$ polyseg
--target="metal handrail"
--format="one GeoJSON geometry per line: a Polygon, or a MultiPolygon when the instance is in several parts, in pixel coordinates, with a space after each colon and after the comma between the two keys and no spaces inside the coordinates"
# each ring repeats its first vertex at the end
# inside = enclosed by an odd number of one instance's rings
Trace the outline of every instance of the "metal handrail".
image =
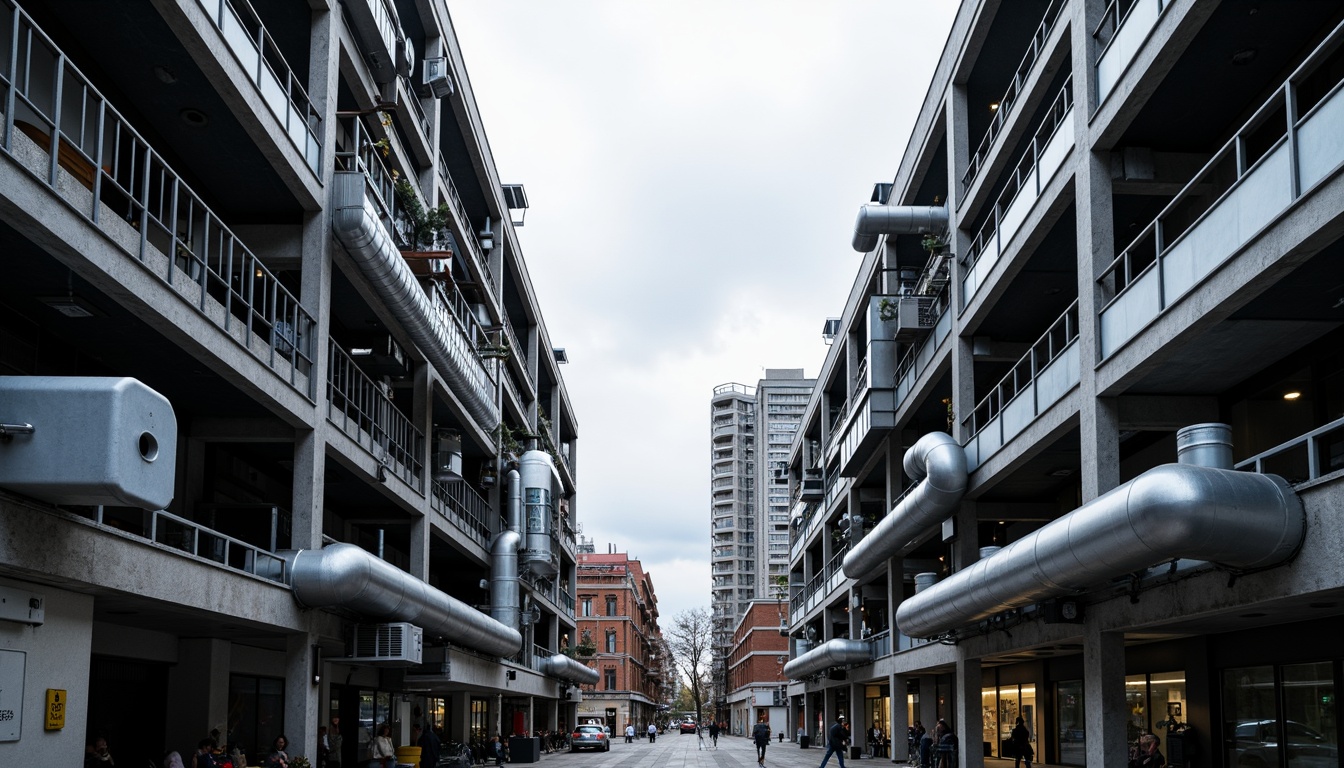
{"type": "Polygon", "coordinates": [[[1020,393],[1025,390],[1041,371],[1063,353],[1079,336],[1078,303],[1076,299],[1064,312],[1014,365],[1010,370],[975,407],[965,421],[969,426],[970,437],[974,437],[1020,393]]]}
{"type": "Polygon", "coordinates": [[[11,13],[13,52],[0,65],[4,120],[0,149],[15,159],[15,164],[56,192],[55,199],[108,235],[109,240],[138,261],[189,302],[201,316],[217,326],[312,402],[316,383],[306,378],[312,367],[316,329],[314,318],[262,260],[258,259],[74,65],[24,10],[9,0],[0,0],[0,9],[11,13]],[[43,172],[32,171],[20,156],[33,151],[44,151],[49,159],[43,172]],[[59,189],[81,185],[90,192],[86,197],[59,189]],[[52,70],[42,73],[33,71],[39,61],[51,61],[52,70]],[[35,58],[31,52],[38,45],[46,54],[35,58]]]}
{"type": "Polygon", "coordinates": [[[1015,73],[991,120],[986,132],[975,152],[970,157],[967,170],[962,179],[963,189],[969,188],[981,169],[991,147],[1016,103],[1021,89],[1039,57],[1064,5],[1063,0],[1051,0],[1015,73]]]}
{"type": "Polygon", "coordinates": [[[488,547],[491,533],[486,521],[492,513],[489,503],[464,481],[446,482],[436,480],[432,482],[431,505],[440,515],[454,524],[482,547],[488,547]]]}
{"type": "Polygon", "coordinates": [[[311,100],[253,7],[247,0],[198,0],[200,6],[217,29],[238,62],[248,74],[269,109],[284,126],[286,135],[303,155],[311,170],[320,177],[322,162],[322,134],[320,127],[322,116],[313,106],[311,100]],[[278,111],[271,98],[282,97],[289,107],[278,111]],[[247,61],[248,53],[238,48],[243,44],[250,45],[256,61],[247,61]],[[284,92],[277,94],[272,88],[284,92]]]}
{"type": "Polygon", "coordinates": [[[1265,465],[1266,461],[1303,447],[1306,451],[1307,476],[1293,482],[1306,482],[1318,479],[1334,470],[1328,469],[1323,472],[1322,460],[1323,450],[1326,446],[1336,444],[1344,431],[1344,416],[1239,462],[1234,465],[1234,469],[1262,473],[1266,472],[1265,465]],[[1321,440],[1328,435],[1332,437],[1331,441],[1321,440]]]}
{"type": "Polygon", "coordinates": [[[438,175],[444,183],[449,195],[449,201],[457,216],[467,247],[490,288],[491,295],[498,295],[495,278],[484,257],[484,253],[476,234],[464,203],[447,168],[445,158],[441,153],[437,166],[438,175]]]}
{"type": "MultiPolygon", "coordinates": [[[[267,549],[256,546],[164,510],[155,510],[142,513],[148,515],[148,522],[142,517],[140,530],[128,529],[120,524],[114,528],[120,533],[148,540],[155,545],[186,553],[218,565],[242,572],[284,585],[288,584],[286,560],[267,549]]],[[[91,515],[79,515],[90,519],[102,526],[113,527],[105,518],[105,507],[96,506],[91,515]]]]}
{"type": "Polygon", "coordinates": [[[424,448],[424,434],[394,405],[388,393],[361,370],[353,358],[334,341],[330,339],[328,373],[328,419],[379,460],[390,460],[398,471],[394,473],[418,491],[423,491],[423,465],[421,459],[424,448]]]}

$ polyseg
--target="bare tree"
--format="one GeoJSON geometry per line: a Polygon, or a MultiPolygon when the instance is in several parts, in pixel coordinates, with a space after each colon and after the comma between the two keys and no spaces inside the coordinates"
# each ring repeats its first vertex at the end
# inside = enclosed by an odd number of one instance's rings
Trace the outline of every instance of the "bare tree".
{"type": "Polygon", "coordinates": [[[712,624],[709,612],[703,607],[680,612],[674,619],[665,637],[681,676],[690,689],[695,708],[697,723],[702,721],[703,709],[710,686],[712,633],[712,624]]]}

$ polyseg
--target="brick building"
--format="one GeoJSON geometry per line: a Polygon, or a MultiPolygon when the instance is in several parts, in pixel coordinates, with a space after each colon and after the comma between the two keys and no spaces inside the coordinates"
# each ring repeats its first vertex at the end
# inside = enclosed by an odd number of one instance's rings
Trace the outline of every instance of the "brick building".
{"type": "Polygon", "coordinates": [[[781,626],[787,627],[788,606],[776,600],[756,600],[750,602],[747,610],[735,627],[728,659],[728,706],[731,713],[729,727],[732,734],[747,735],[762,714],[767,716],[773,732],[777,734],[788,725],[784,687],[787,682],[783,667],[789,656],[787,635],[780,632],[781,626]]]}
{"type": "Polygon", "coordinates": [[[579,722],[597,719],[611,728],[613,735],[621,735],[627,723],[633,723],[641,733],[656,718],[659,705],[665,703],[664,686],[673,684],[664,671],[667,655],[658,622],[657,602],[651,577],[637,560],[624,553],[579,553],[576,588],[579,638],[575,642],[581,659],[587,651],[586,662],[600,673],[596,685],[584,686],[584,698],[579,710],[579,722]]]}

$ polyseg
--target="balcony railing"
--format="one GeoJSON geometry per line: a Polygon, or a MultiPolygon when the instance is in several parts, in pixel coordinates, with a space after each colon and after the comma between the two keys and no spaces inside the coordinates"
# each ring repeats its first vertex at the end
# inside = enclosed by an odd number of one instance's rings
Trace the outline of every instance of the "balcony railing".
{"type": "Polygon", "coordinates": [[[1068,119],[1073,105],[1072,83],[1067,81],[1052,104],[1048,113],[991,209],[990,214],[968,249],[965,259],[966,269],[962,282],[961,311],[965,310],[1010,242],[1026,219],[1045,187],[1060,168],[1074,141],[1074,133],[1068,119]]]}
{"type": "Polygon", "coordinates": [[[1017,68],[1006,92],[1000,100],[985,134],[976,150],[969,159],[968,167],[962,179],[963,189],[969,188],[979,173],[997,137],[1015,108],[1023,86],[1029,78],[1065,3],[1061,0],[1052,0],[1045,12],[1043,19],[1034,33],[1022,61],[1017,68]]]}
{"type": "Polygon", "coordinates": [[[303,156],[310,169],[320,178],[322,165],[321,117],[248,0],[198,0],[199,4],[216,27],[233,55],[248,75],[272,113],[282,125],[290,140],[303,156]]]}
{"type": "Polygon", "coordinates": [[[482,547],[489,548],[490,530],[487,522],[493,513],[488,502],[465,481],[443,482],[435,480],[432,484],[431,507],[482,547]]]}
{"type": "Polygon", "coordinates": [[[448,170],[444,157],[440,155],[437,171],[449,194],[449,201],[458,219],[466,246],[490,289],[489,293],[493,296],[498,296],[495,278],[486,259],[465,206],[448,170]]]}
{"type": "Polygon", "coordinates": [[[350,356],[333,340],[329,344],[328,383],[328,420],[340,429],[378,460],[385,461],[394,474],[420,493],[424,490],[422,457],[424,448],[424,436],[399,409],[394,406],[388,393],[364,373],[350,356]]]}
{"type": "Polygon", "coordinates": [[[104,506],[91,507],[92,514],[80,516],[89,517],[99,524],[113,526],[122,533],[146,539],[156,544],[189,554],[228,568],[287,585],[286,561],[269,550],[221,533],[208,527],[162,510],[131,512],[140,519],[127,521],[121,514],[113,520],[104,506]]]}
{"type": "Polygon", "coordinates": [[[917,346],[911,347],[898,363],[895,374],[895,407],[899,409],[914,390],[915,385],[920,377],[932,363],[944,340],[948,337],[951,327],[951,316],[947,309],[947,292],[946,287],[931,307],[939,310],[939,315],[932,323],[932,330],[917,346]]]}
{"type": "Polygon", "coordinates": [[[1295,484],[1316,480],[1328,474],[1344,469],[1344,459],[1337,453],[1337,446],[1344,444],[1344,418],[1340,418],[1235,464],[1236,469],[1255,472],[1276,474],[1295,484]]]}
{"type": "Polygon", "coordinates": [[[1098,91],[1098,106],[1102,103],[1132,61],[1165,10],[1171,5],[1170,0],[1112,0],[1104,11],[1100,22],[1092,35],[1100,50],[1095,67],[1098,91]]]}
{"type": "Polygon", "coordinates": [[[1032,421],[1060,399],[1080,381],[1080,361],[1077,342],[1079,334],[1076,300],[1064,313],[975,407],[966,422],[972,436],[966,444],[968,467],[973,470],[1010,440],[1024,430],[1032,421]]]}
{"type": "Polygon", "coordinates": [[[0,92],[3,96],[4,121],[0,147],[14,162],[51,188],[58,198],[185,299],[200,315],[218,327],[310,401],[315,397],[315,383],[307,379],[313,361],[314,320],[298,300],[166,163],[147,140],[130,125],[23,10],[8,0],[0,0],[0,38],[17,45],[0,60],[0,92]]]}
{"type": "Polygon", "coordinates": [[[1113,354],[1249,243],[1304,195],[1344,165],[1344,143],[1337,138],[1344,133],[1344,81],[1338,73],[1320,66],[1344,35],[1344,24],[1335,28],[1327,38],[1255,114],[1107,268],[1099,279],[1104,291],[1116,293],[1100,312],[1102,359],[1113,354]],[[1298,84],[1311,79],[1311,88],[1298,90],[1298,84]]]}

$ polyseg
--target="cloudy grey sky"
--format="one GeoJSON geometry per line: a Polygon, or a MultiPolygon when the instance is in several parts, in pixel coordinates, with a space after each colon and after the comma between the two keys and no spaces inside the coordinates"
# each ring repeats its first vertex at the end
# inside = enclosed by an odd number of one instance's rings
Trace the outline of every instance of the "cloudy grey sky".
{"type": "Polygon", "coordinates": [[[714,386],[731,381],[754,385],[767,368],[801,368],[815,377],[826,351],[820,335],[824,318],[840,314],[861,256],[850,249],[853,220],[875,182],[892,180],[957,7],[955,0],[447,0],[502,182],[525,184],[531,208],[519,236],[553,343],[567,349],[571,363],[562,369],[578,418],[579,521],[601,552],[610,544],[641,559],[652,574],[664,623],[684,609],[709,606],[709,402],[714,386]]]}

